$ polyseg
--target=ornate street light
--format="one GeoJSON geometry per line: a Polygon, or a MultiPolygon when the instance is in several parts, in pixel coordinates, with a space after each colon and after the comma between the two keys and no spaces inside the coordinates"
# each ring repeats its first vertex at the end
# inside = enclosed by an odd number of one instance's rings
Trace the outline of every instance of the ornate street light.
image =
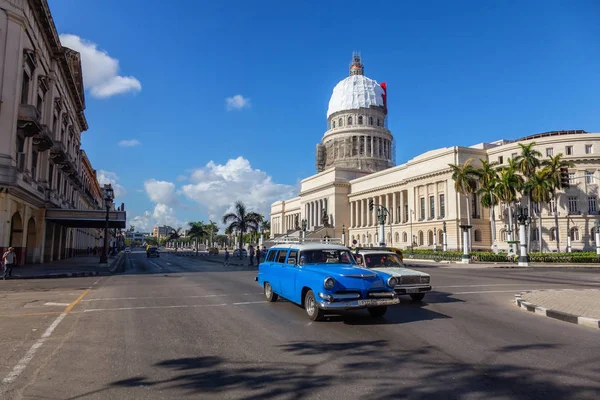
{"type": "Polygon", "coordinates": [[[346,237],[345,226],[343,223],[342,228],[342,245],[345,246],[346,244],[346,237]]]}
{"type": "Polygon", "coordinates": [[[104,233],[104,243],[103,250],[101,254],[100,261],[101,264],[108,264],[108,240],[109,218],[109,213],[112,207],[113,203],[114,195],[114,191],[111,184],[104,184],[105,197],[104,198],[106,210],[106,219],[104,233]]]}

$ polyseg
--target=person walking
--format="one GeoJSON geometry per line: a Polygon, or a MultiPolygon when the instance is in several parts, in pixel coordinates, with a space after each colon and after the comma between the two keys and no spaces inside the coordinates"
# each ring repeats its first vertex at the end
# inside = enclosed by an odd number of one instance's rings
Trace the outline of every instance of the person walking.
{"type": "Polygon", "coordinates": [[[250,246],[249,250],[249,266],[253,266],[254,258],[255,253],[254,248],[253,246],[250,246]]]}
{"type": "Polygon", "coordinates": [[[2,258],[3,270],[3,280],[7,279],[12,277],[12,270],[15,263],[16,256],[14,252],[14,248],[13,247],[9,247],[7,251],[4,254],[2,258]]]}
{"type": "Polygon", "coordinates": [[[229,253],[228,248],[225,248],[225,253],[224,266],[229,266],[229,253]]]}

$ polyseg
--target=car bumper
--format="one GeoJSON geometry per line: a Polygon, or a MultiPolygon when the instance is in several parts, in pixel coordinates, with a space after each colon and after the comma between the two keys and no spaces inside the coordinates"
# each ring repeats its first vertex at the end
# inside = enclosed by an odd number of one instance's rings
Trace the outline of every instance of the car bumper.
{"type": "Polygon", "coordinates": [[[392,298],[352,300],[332,301],[332,302],[324,300],[318,299],[317,302],[318,307],[323,310],[346,310],[361,309],[373,307],[377,307],[395,305],[400,303],[400,299],[394,296],[392,298]]]}
{"type": "Polygon", "coordinates": [[[397,295],[401,295],[419,293],[423,293],[431,290],[433,288],[429,285],[413,285],[409,286],[397,286],[393,289],[397,295]]]}

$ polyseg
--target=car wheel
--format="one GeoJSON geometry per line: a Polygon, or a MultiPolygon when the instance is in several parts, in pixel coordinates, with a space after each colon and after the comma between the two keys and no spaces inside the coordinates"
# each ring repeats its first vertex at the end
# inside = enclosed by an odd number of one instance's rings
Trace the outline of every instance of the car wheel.
{"type": "Polygon", "coordinates": [[[415,294],[410,294],[411,299],[414,301],[420,301],[424,299],[425,293],[417,293],[415,294]]]}
{"type": "Polygon", "coordinates": [[[304,304],[305,309],[310,319],[314,321],[318,321],[323,319],[324,315],[324,311],[318,307],[317,303],[315,299],[313,291],[309,290],[306,294],[304,304]]]}
{"type": "Polygon", "coordinates": [[[265,282],[264,287],[264,293],[267,300],[267,301],[271,302],[275,302],[278,300],[278,296],[275,292],[274,294],[272,287],[269,282],[265,282]]]}
{"type": "Polygon", "coordinates": [[[372,317],[382,317],[387,311],[387,306],[380,306],[382,307],[378,307],[368,308],[368,310],[369,312],[372,317]]]}

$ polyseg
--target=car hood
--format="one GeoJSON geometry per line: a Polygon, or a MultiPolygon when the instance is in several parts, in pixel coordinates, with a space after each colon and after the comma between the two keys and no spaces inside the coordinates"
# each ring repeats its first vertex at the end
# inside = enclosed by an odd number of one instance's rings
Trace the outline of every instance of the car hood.
{"type": "Polygon", "coordinates": [[[384,289],[386,288],[384,280],[374,271],[364,268],[356,266],[350,266],[346,264],[326,264],[326,266],[313,265],[301,266],[302,270],[320,274],[324,277],[333,277],[337,282],[335,290],[365,290],[384,289]]]}
{"type": "Polygon", "coordinates": [[[413,275],[424,276],[429,276],[429,274],[419,271],[411,269],[404,267],[382,267],[378,268],[372,268],[369,270],[380,272],[388,275],[395,276],[406,276],[410,275],[415,276],[413,275]]]}

